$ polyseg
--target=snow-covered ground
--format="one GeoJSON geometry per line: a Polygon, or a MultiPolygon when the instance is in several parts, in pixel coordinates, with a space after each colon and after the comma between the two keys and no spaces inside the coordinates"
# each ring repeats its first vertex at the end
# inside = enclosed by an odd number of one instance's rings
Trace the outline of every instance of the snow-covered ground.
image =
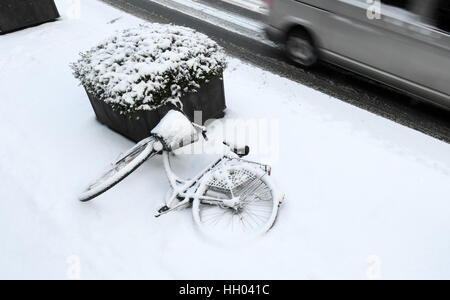
{"type": "MultiPolygon", "coordinates": [[[[252,120],[272,125],[270,130],[260,125],[260,141],[269,134],[272,142],[267,153],[253,142],[252,159],[274,162],[274,176],[289,198],[281,210],[276,227],[264,238],[242,246],[224,247],[203,239],[196,229],[189,210],[174,213],[158,219],[153,218],[154,209],[163,200],[168,186],[160,158],[150,161],[116,188],[89,204],[80,204],[76,199],[83,186],[118,154],[131,146],[130,142],[96,122],[86,95],[71,74],[69,63],[75,61],[80,51],[86,50],[117,30],[137,25],[143,21],[107,6],[99,1],[83,0],[80,12],[74,1],[56,0],[62,16],[61,21],[1,36],[0,59],[0,278],[76,278],[221,279],[450,278],[450,154],[449,145],[232,58],[225,75],[226,93],[229,108],[226,119],[252,120]]],[[[209,162],[199,155],[181,155],[175,159],[176,169],[184,174],[191,174],[209,162]]],[[[211,132],[220,132],[220,123],[215,123],[211,132]]]]}

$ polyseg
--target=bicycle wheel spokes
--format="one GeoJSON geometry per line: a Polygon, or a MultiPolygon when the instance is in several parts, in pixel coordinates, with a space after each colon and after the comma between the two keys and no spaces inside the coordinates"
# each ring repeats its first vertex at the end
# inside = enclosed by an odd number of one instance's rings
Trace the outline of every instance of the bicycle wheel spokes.
{"type": "Polygon", "coordinates": [[[126,156],[122,158],[118,161],[116,163],[112,164],[110,168],[106,170],[104,174],[98,179],[89,186],[89,189],[92,189],[99,185],[100,185],[106,180],[113,177],[128,165],[145,150],[146,146],[147,145],[141,145],[135,149],[126,156]]]}
{"type": "Polygon", "coordinates": [[[129,175],[141,165],[150,157],[156,154],[153,150],[153,138],[148,138],[139,143],[118,158],[99,178],[89,185],[87,189],[79,196],[80,201],[85,202],[91,200],[105,192],[114,186],[129,175]]]}
{"type": "Polygon", "coordinates": [[[257,235],[270,229],[275,219],[278,208],[278,203],[274,196],[273,190],[268,182],[268,178],[253,168],[239,167],[226,167],[214,172],[199,188],[199,196],[194,201],[194,218],[203,231],[214,235],[227,236],[232,235],[233,237],[240,236],[257,235]],[[208,197],[214,197],[217,199],[233,200],[236,204],[231,207],[225,205],[218,200],[217,204],[200,200],[201,196],[208,197]]]}

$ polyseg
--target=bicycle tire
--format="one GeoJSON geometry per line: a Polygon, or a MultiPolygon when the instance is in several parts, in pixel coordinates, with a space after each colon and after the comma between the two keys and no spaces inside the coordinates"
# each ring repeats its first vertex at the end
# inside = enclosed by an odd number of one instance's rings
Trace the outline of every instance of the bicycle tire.
{"type": "MultiPolygon", "coordinates": [[[[252,174],[254,179],[248,179],[251,180],[258,180],[263,185],[266,190],[270,191],[271,197],[270,201],[273,202],[265,208],[271,210],[266,219],[260,227],[250,231],[241,237],[249,238],[261,236],[269,231],[274,225],[276,221],[281,203],[284,196],[277,189],[269,176],[261,169],[246,164],[244,165],[230,167],[224,166],[212,171],[211,173],[224,171],[228,172],[233,171],[242,171],[247,174],[252,174]]],[[[215,213],[221,217],[227,218],[226,212],[232,214],[234,213],[231,208],[208,204],[202,204],[200,197],[205,195],[210,190],[212,190],[211,181],[211,174],[207,174],[200,184],[193,201],[192,208],[194,220],[197,226],[202,232],[215,239],[222,235],[225,238],[229,236],[233,240],[237,240],[238,236],[235,233],[239,234],[238,229],[234,232],[232,227],[230,232],[215,232],[208,227],[207,221],[205,215],[202,216],[202,210],[207,207],[211,208],[215,208],[216,211],[209,215],[211,216],[215,213]]],[[[233,221],[232,221],[235,216],[231,216],[231,226],[233,221]]],[[[244,184],[251,184],[253,183],[248,181],[244,184]]],[[[262,206],[256,209],[261,210],[262,206]]],[[[246,197],[250,195],[247,193],[246,197]]]]}
{"type": "Polygon", "coordinates": [[[111,164],[111,168],[104,172],[103,175],[92,184],[78,197],[81,202],[88,202],[110,190],[126,178],[135,171],[146,161],[152,156],[156,154],[153,148],[154,139],[149,138],[142,141],[119,157],[115,162],[111,164]],[[140,152],[128,162],[126,163],[125,167],[119,170],[111,176],[100,182],[104,177],[117,168],[118,164],[136,152],[136,150],[140,152]]]}

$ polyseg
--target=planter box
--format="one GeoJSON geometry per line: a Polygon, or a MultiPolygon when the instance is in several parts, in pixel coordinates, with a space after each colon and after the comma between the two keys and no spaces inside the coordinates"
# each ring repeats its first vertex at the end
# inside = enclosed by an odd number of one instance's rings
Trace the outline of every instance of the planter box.
{"type": "MultiPolygon", "coordinates": [[[[89,98],[96,115],[98,121],[107,126],[111,129],[135,142],[138,142],[149,136],[152,129],[156,126],[169,110],[173,108],[170,104],[151,111],[141,111],[131,116],[126,116],[118,112],[113,110],[111,106],[87,92],[89,98]]],[[[194,114],[197,110],[202,112],[202,121],[203,125],[207,120],[221,118],[223,117],[226,106],[223,80],[220,78],[215,78],[201,88],[195,93],[191,93],[182,98],[183,108],[184,113],[188,116],[191,121],[194,121],[194,114]]]]}
{"type": "Polygon", "coordinates": [[[45,22],[52,21],[60,17],[58,10],[53,0],[0,0],[0,34],[6,33],[27,27],[37,25],[45,22]]]}

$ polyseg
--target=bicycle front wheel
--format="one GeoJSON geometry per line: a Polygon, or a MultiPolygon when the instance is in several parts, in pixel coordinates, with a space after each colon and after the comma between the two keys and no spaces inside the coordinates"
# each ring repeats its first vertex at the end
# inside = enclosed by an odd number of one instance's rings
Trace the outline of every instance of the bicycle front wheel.
{"type": "Polygon", "coordinates": [[[235,166],[223,166],[206,175],[204,180],[200,184],[193,202],[193,213],[194,219],[201,231],[214,238],[227,239],[233,240],[258,236],[265,233],[271,229],[275,222],[282,197],[275,188],[268,175],[262,170],[246,164],[235,166]]]}
{"type": "Polygon", "coordinates": [[[119,183],[143,164],[148,158],[156,153],[153,148],[153,146],[155,139],[151,137],[142,141],[120,156],[100,177],[87,187],[85,191],[79,196],[79,200],[83,202],[89,201],[101,195],[119,183]]]}

